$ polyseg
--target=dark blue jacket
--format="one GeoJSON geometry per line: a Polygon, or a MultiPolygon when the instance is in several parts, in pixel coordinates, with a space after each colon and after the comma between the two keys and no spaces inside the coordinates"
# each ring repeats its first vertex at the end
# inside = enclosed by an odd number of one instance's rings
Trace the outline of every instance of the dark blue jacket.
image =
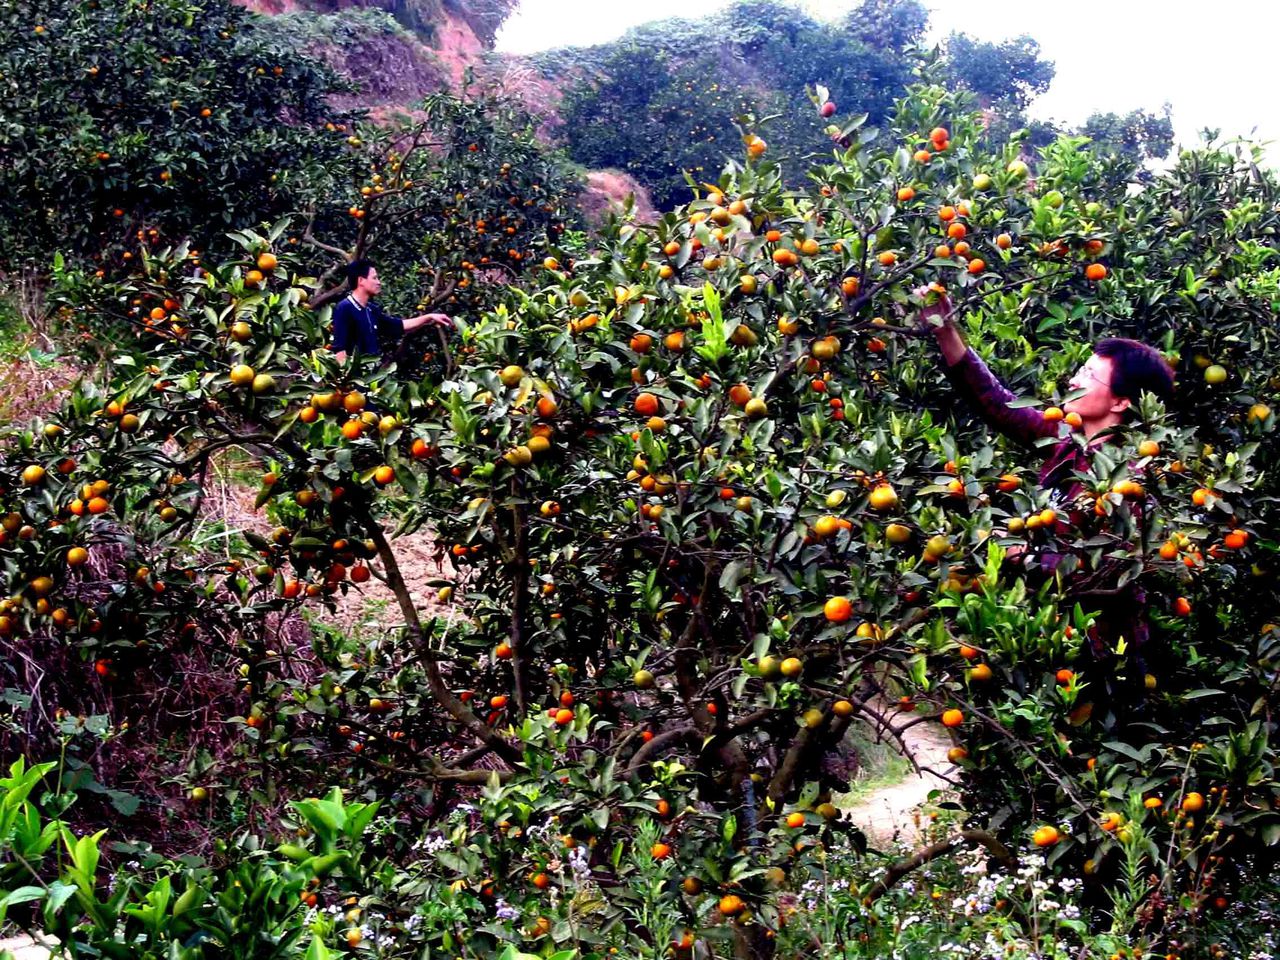
{"type": "Polygon", "coordinates": [[[379,356],[385,351],[393,348],[394,341],[404,334],[403,320],[389,315],[373,300],[363,307],[349,295],[335,307],[332,315],[333,337],[332,348],[334,352],[359,353],[366,356],[379,356]]]}

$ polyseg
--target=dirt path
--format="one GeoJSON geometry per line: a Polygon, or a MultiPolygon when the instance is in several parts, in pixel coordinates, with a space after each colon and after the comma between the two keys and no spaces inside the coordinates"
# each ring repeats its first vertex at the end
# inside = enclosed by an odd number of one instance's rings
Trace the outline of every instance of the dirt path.
{"type": "MultiPolygon", "coordinates": [[[[7,939],[0,939],[0,956],[10,955],[16,960],[46,960],[52,956],[50,949],[34,940],[29,936],[25,935],[7,939]]],[[[57,944],[56,938],[46,941],[51,944],[57,944]]]]}
{"type": "MultiPolygon", "coordinates": [[[[945,755],[953,743],[935,724],[921,723],[912,726],[903,733],[906,752],[924,772],[918,773],[912,768],[902,780],[876,789],[845,808],[845,815],[866,833],[873,846],[887,846],[899,841],[913,846],[919,841],[928,822],[925,808],[929,801],[929,794],[935,790],[947,790],[951,787],[941,775],[951,776],[955,768],[945,755]]],[[[904,721],[913,715],[898,714],[904,721]]]]}

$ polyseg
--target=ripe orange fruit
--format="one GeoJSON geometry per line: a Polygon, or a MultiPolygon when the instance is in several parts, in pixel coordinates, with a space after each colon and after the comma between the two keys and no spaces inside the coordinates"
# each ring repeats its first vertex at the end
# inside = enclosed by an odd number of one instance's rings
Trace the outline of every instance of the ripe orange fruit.
{"type": "Polygon", "coordinates": [[[929,163],[932,158],[931,153],[927,150],[922,149],[915,152],[913,158],[917,163],[924,164],[929,163]]]}
{"type": "Polygon", "coordinates": [[[772,258],[776,265],[783,267],[790,267],[795,266],[798,262],[798,258],[795,252],[786,248],[774,251],[772,258]]]}
{"type": "Polygon", "coordinates": [[[554,718],[557,725],[562,726],[566,726],[574,721],[575,715],[573,710],[566,708],[561,708],[555,712],[554,718]]]}
{"type": "Polygon", "coordinates": [[[899,498],[892,486],[887,483],[880,483],[869,493],[869,505],[874,509],[880,511],[890,510],[899,505],[899,498]]]}
{"type": "Polygon", "coordinates": [[[843,279],[841,283],[841,291],[847,297],[851,297],[856,296],[860,289],[860,281],[858,277],[851,276],[843,279]]]}
{"type": "Polygon", "coordinates": [[[1238,530],[1234,530],[1227,534],[1224,540],[1224,544],[1227,548],[1235,550],[1243,548],[1247,544],[1249,535],[1246,531],[1238,530]]]}
{"type": "Polygon", "coordinates": [[[897,198],[899,202],[905,203],[911,201],[915,196],[915,192],[913,188],[909,186],[901,187],[897,192],[897,198]]]}
{"type": "Polygon", "coordinates": [[[652,347],[653,339],[650,335],[641,333],[635,335],[630,339],[629,344],[630,349],[637,353],[641,354],[648,353],[652,347]]]}
{"type": "Polygon", "coordinates": [[[651,847],[651,857],[655,860],[660,860],[668,858],[672,852],[672,846],[664,842],[656,842],[651,847]]]}
{"type": "Polygon", "coordinates": [[[260,254],[257,258],[256,265],[259,271],[265,274],[274,271],[278,265],[278,258],[272,253],[268,251],[260,254]]]}
{"type": "Polygon", "coordinates": [[[1161,545],[1159,552],[1160,557],[1165,560],[1175,560],[1179,554],[1179,549],[1176,543],[1171,540],[1161,545]]]}
{"type": "Polygon", "coordinates": [[[795,829],[802,828],[805,824],[805,817],[803,813],[797,812],[791,812],[786,819],[786,825],[790,828],[795,829]]]}
{"type": "Polygon", "coordinates": [[[1107,277],[1108,273],[1108,269],[1105,265],[1097,263],[1092,263],[1087,266],[1085,272],[1086,278],[1091,281],[1099,281],[1107,277]]]}
{"type": "Polygon", "coordinates": [[[660,408],[660,402],[658,397],[651,393],[647,392],[642,392],[635,397],[634,406],[634,410],[639,414],[646,417],[656,415],[660,408]]]}
{"type": "Polygon", "coordinates": [[[1186,617],[1190,615],[1192,611],[1192,607],[1190,602],[1187,598],[1179,596],[1173,601],[1173,611],[1177,616],[1186,617]]]}
{"type": "Polygon", "coordinates": [[[387,486],[395,480],[395,473],[393,468],[388,465],[381,465],[374,471],[374,479],[377,484],[381,486],[387,486]]]}
{"type": "Polygon", "coordinates": [[[956,211],[954,207],[949,205],[939,207],[938,214],[939,219],[945,222],[949,222],[955,219],[956,215],[956,211]]]}
{"type": "Polygon", "coordinates": [[[963,724],[964,720],[964,716],[961,710],[954,708],[944,711],[941,715],[941,722],[945,727],[954,728],[963,724]]]}
{"type": "Polygon", "coordinates": [[[963,645],[959,648],[959,652],[962,657],[967,660],[974,660],[980,655],[980,651],[972,646],[963,645]]]}
{"type": "Polygon", "coordinates": [[[948,238],[955,240],[963,240],[967,235],[967,228],[963,223],[955,222],[948,227],[947,234],[948,238]]]}
{"type": "Polygon", "coordinates": [[[1043,416],[1046,421],[1054,422],[1063,420],[1065,415],[1062,409],[1056,406],[1051,406],[1044,411],[1043,416]]]}
{"type": "Polygon", "coordinates": [[[1181,806],[1182,811],[1186,813],[1196,813],[1202,811],[1205,805],[1205,798],[1201,793],[1195,792],[1189,792],[1184,797],[1181,806]]]}
{"type": "Polygon", "coordinates": [[[745,407],[748,402],[752,399],[752,391],[744,384],[739,383],[730,388],[729,393],[729,397],[732,403],[739,407],[745,407]]]}
{"type": "Polygon", "coordinates": [[[970,260],[967,266],[967,271],[972,275],[976,275],[982,273],[986,267],[985,261],[980,258],[975,258],[970,260]]]}
{"type": "Polygon", "coordinates": [[[1061,835],[1055,827],[1048,825],[1037,828],[1033,834],[1033,842],[1036,847],[1043,848],[1051,847],[1060,841],[1061,835]]]}
{"type": "Polygon", "coordinates": [[[352,418],[345,422],[342,426],[341,432],[346,439],[351,440],[356,440],[363,434],[365,426],[362,420],[358,418],[352,418]]]}
{"type": "Polygon", "coordinates": [[[897,260],[897,255],[890,251],[884,251],[878,255],[878,261],[881,265],[886,267],[894,265],[897,260]]]}
{"type": "Polygon", "coordinates": [[[1057,671],[1055,675],[1055,679],[1058,684],[1064,686],[1069,685],[1074,675],[1073,671],[1066,668],[1062,668],[1057,671]]]}
{"type": "Polygon", "coordinates": [[[105,498],[96,496],[87,501],[86,507],[89,513],[93,515],[99,515],[107,512],[110,508],[110,504],[105,498]]]}
{"type": "Polygon", "coordinates": [[[902,524],[892,523],[886,526],[885,531],[886,539],[891,543],[897,545],[903,544],[909,540],[911,536],[911,532],[910,528],[902,524]]]}
{"type": "Polygon", "coordinates": [[[949,131],[945,128],[939,126],[930,131],[930,141],[935,144],[948,142],[950,137],[949,131]]]}
{"type": "Polygon", "coordinates": [[[986,682],[992,679],[993,672],[988,664],[980,663],[969,670],[968,675],[969,679],[974,682],[986,682]]]}
{"type": "Polygon", "coordinates": [[[734,894],[729,894],[720,898],[718,905],[719,910],[724,916],[731,917],[742,913],[745,908],[745,903],[742,898],[734,894]]]}
{"type": "Polygon", "coordinates": [[[824,615],[829,622],[836,623],[845,623],[851,618],[853,611],[852,603],[847,599],[842,597],[832,597],[825,602],[823,610],[824,615]]]}
{"type": "Polygon", "coordinates": [[[513,655],[513,650],[509,643],[503,642],[495,646],[494,655],[497,659],[511,659],[513,655]]]}
{"type": "Polygon", "coordinates": [[[816,536],[824,539],[836,534],[841,527],[836,517],[830,515],[826,515],[819,518],[814,524],[813,529],[816,536]]]}
{"type": "Polygon", "coordinates": [[[46,475],[45,467],[35,464],[25,467],[21,475],[22,483],[28,486],[33,486],[43,481],[46,475]]]}
{"type": "Polygon", "coordinates": [[[947,244],[940,244],[934,248],[934,257],[940,259],[949,259],[953,253],[947,244]]]}
{"type": "Polygon", "coordinates": [[[1139,456],[1148,457],[1159,455],[1160,450],[1160,446],[1156,441],[1150,440],[1145,440],[1139,444],[1138,449],[1139,456]]]}
{"type": "Polygon", "coordinates": [[[89,557],[88,551],[82,547],[73,547],[67,551],[66,560],[68,566],[75,567],[81,566],[86,563],[89,557]]]}
{"type": "Polygon", "coordinates": [[[999,249],[1009,249],[1012,244],[1012,237],[1006,233],[1002,233],[996,237],[996,244],[999,249]]]}

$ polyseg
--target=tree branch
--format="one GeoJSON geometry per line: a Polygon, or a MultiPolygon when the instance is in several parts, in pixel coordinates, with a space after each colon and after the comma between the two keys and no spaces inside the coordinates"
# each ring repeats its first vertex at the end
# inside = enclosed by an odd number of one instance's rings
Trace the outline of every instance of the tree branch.
{"type": "Polygon", "coordinates": [[[910,857],[897,861],[889,867],[885,877],[874,885],[864,897],[864,903],[869,904],[880,898],[909,873],[965,844],[981,845],[987,849],[995,859],[1008,869],[1017,869],[1017,861],[1011,851],[992,834],[983,830],[966,829],[947,839],[919,849],[910,857]]]}

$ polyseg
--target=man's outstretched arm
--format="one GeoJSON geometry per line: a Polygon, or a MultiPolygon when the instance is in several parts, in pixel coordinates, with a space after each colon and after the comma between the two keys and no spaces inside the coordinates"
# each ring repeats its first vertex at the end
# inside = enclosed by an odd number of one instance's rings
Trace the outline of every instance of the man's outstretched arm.
{"type": "Polygon", "coordinates": [[[921,320],[930,324],[942,354],[946,376],[969,401],[979,415],[992,427],[1019,442],[1030,444],[1043,437],[1059,436],[1059,423],[1046,419],[1041,411],[1034,408],[1011,406],[1018,398],[993,374],[982,360],[967,345],[952,316],[952,304],[946,296],[939,296],[936,302],[925,306],[921,312],[921,320]]]}
{"type": "Polygon", "coordinates": [[[410,331],[426,325],[439,327],[445,329],[451,329],[454,325],[452,320],[448,315],[441,313],[428,313],[404,319],[402,322],[404,331],[410,331]]]}

